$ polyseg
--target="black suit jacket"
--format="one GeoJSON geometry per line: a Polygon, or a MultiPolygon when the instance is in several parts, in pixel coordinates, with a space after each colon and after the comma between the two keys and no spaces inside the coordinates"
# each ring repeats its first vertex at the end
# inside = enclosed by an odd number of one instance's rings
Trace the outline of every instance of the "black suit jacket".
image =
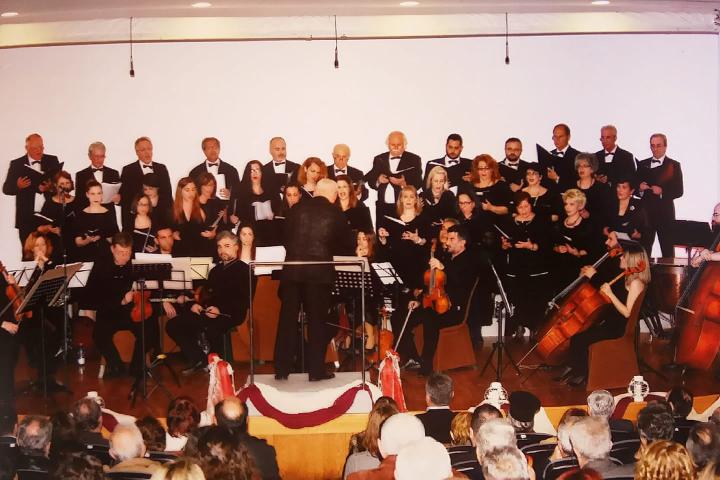
{"type": "Polygon", "coordinates": [[[674,199],[681,197],[683,193],[683,177],[680,163],[666,156],[662,165],[655,168],[650,168],[652,157],[639,162],[636,177],[636,181],[639,186],[643,181],[651,186],[656,185],[661,187],[663,191],[662,196],[657,196],[650,189],[643,191],[641,202],[653,225],[657,225],[658,221],[667,222],[675,219],[674,199]]]}
{"type": "MultiPolygon", "coordinates": [[[[236,168],[227,162],[220,159],[220,163],[218,167],[218,173],[225,175],[226,183],[226,187],[231,190],[231,193],[239,190],[240,179],[239,174],[236,168]]],[[[207,173],[207,164],[205,160],[202,163],[196,166],[189,172],[189,176],[195,180],[203,173],[207,173]]]]}
{"type": "MultiPolygon", "coordinates": [[[[81,210],[88,206],[89,202],[85,193],[85,187],[88,181],[95,180],[95,177],[92,170],[92,166],[88,166],[88,167],[77,172],[75,176],[75,192],[77,205],[77,209],[81,210]]],[[[101,183],[115,183],[120,182],[120,175],[118,171],[107,166],[104,166],[102,172],[102,179],[101,183]]]]}
{"type": "MultiPolygon", "coordinates": [[[[347,175],[351,180],[354,186],[357,190],[358,185],[362,184],[361,201],[365,201],[368,197],[368,193],[367,189],[364,185],[364,175],[362,171],[349,165],[346,167],[347,175]]],[[[334,164],[329,164],[331,165],[327,165],[328,173],[328,178],[332,180],[336,180],[334,164]]]]}
{"type": "Polygon", "coordinates": [[[35,193],[40,193],[38,188],[41,182],[51,177],[60,170],[61,166],[57,156],[43,154],[41,161],[41,169],[43,173],[38,172],[30,167],[29,159],[27,155],[18,158],[10,162],[6,179],[3,185],[3,193],[7,195],[16,195],[15,227],[19,229],[31,229],[35,225],[34,214],[35,193]],[[18,189],[17,184],[18,179],[27,176],[31,182],[30,186],[24,189],[18,189]]]}
{"type": "Polygon", "coordinates": [[[417,417],[423,424],[425,428],[425,435],[433,438],[439,442],[445,444],[451,443],[450,432],[451,423],[456,414],[456,413],[448,408],[446,409],[432,409],[417,415],[417,417]]]}
{"type": "MultiPolygon", "coordinates": [[[[372,169],[365,176],[365,180],[369,187],[377,190],[377,203],[384,204],[384,196],[386,188],[393,188],[395,191],[395,198],[397,199],[401,188],[393,185],[389,182],[384,184],[378,184],[377,182],[380,175],[384,174],[388,176],[393,176],[390,170],[390,152],[385,152],[374,157],[372,169]]],[[[422,173],[421,158],[417,155],[406,150],[402,155],[398,164],[397,171],[408,170],[394,176],[404,175],[407,185],[412,185],[419,190],[422,186],[422,173]]]]}
{"type": "Polygon", "coordinates": [[[597,174],[607,175],[610,184],[615,185],[620,178],[630,179],[632,185],[636,187],[634,184],[634,179],[636,171],[636,163],[634,155],[628,151],[617,147],[615,153],[611,162],[606,162],[605,152],[604,148],[595,153],[598,163],[597,174]]]}
{"type": "Polygon", "coordinates": [[[527,169],[529,162],[521,159],[518,162],[518,168],[517,170],[508,166],[505,159],[499,163],[499,168],[501,177],[504,178],[508,185],[513,184],[524,185],[525,178],[527,169]]]}
{"type": "Polygon", "coordinates": [[[428,161],[425,167],[422,183],[423,188],[425,188],[430,171],[436,166],[440,166],[446,169],[448,173],[448,178],[450,182],[450,186],[459,186],[463,185],[464,181],[462,177],[471,171],[472,167],[472,161],[473,160],[461,157],[459,159],[459,163],[449,166],[446,164],[445,157],[440,158],[428,161]]]}
{"type": "Polygon", "coordinates": [[[266,440],[255,437],[245,433],[238,434],[238,440],[247,447],[263,480],[275,480],[280,478],[279,468],[277,462],[276,452],[273,446],[268,444],[266,440]]]}
{"type": "Polygon", "coordinates": [[[279,195],[284,191],[285,185],[291,181],[297,180],[297,172],[300,165],[287,159],[285,162],[285,174],[276,174],[273,165],[273,160],[263,165],[262,170],[263,180],[268,179],[267,184],[274,194],[279,195]]]}
{"type": "MultiPolygon", "coordinates": [[[[575,158],[580,152],[569,145],[563,157],[554,157],[553,166],[560,177],[557,185],[560,191],[563,192],[570,188],[575,188],[578,177],[575,168],[575,158]]],[[[557,149],[553,149],[550,153],[554,155],[557,151],[557,149]]]]}
{"type": "MultiPolygon", "coordinates": [[[[138,161],[136,160],[123,167],[120,178],[122,185],[120,189],[122,211],[123,225],[127,225],[131,217],[131,208],[132,202],[136,195],[142,191],[144,174],[138,161]]],[[[153,171],[157,177],[159,182],[159,187],[158,194],[159,198],[157,208],[167,217],[173,202],[172,189],[168,171],[165,165],[152,161],[153,171]]]]}

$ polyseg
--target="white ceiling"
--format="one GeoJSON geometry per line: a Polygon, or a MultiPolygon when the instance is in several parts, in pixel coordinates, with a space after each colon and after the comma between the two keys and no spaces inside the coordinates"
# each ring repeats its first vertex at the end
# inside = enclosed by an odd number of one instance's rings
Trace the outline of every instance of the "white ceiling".
{"type": "Polygon", "coordinates": [[[0,0],[0,12],[15,11],[21,15],[10,18],[0,18],[0,24],[48,22],[139,17],[256,17],[265,16],[276,17],[336,15],[341,16],[473,14],[510,12],[515,13],[594,12],[667,12],[712,13],[715,8],[720,8],[720,0],[677,1],[673,0],[612,0],[610,5],[602,6],[591,5],[590,0],[525,0],[505,1],[483,0],[420,0],[420,5],[413,7],[401,7],[398,0],[211,0],[212,8],[200,9],[190,7],[193,0],[0,0]]]}

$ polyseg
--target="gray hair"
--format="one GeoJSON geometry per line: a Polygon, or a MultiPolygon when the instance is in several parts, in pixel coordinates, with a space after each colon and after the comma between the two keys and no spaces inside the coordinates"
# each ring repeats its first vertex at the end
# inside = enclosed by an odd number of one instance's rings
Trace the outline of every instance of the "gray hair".
{"type": "Polygon", "coordinates": [[[608,418],[612,415],[615,407],[614,398],[610,392],[606,390],[594,390],[587,398],[587,403],[590,415],[608,418]]]}
{"type": "Polygon", "coordinates": [[[502,447],[517,447],[516,433],[512,425],[506,419],[491,419],[482,424],[475,435],[476,452],[479,461],[482,465],[484,456],[490,451],[502,447]]]}
{"type": "Polygon", "coordinates": [[[452,470],[450,458],[447,449],[440,443],[431,437],[426,436],[407,445],[400,449],[397,455],[395,470],[395,479],[400,480],[414,480],[420,478],[431,480],[432,479],[445,479],[452,476],[452,470]]]}
{"type": "Polygon", "coordinates": [[[137,426],[132,423],[127,425],[119,425],[115,427],[110,438],[110,452],[112,457],[119,462],[135,458],[142,458],[145,453],[145,447],[142,435],[137,426]]]}
{"type": "Polygon", "coordinates": [[[570,427],[570,441],[577,456],[582,457],[588,460],[597,460],[607,458],[611,449],[612,445],[610,429],[606,418],[588,416],[590,417],[583,417],[570,427]]]}
{"type": "Polygon", "coordinates": [[[380,432],[380,437],[378,441],[378,445],[381,453],[384,457],[397,454],[401,448],[410,443],[425,437],[425,430],[421,421],[413,415],[408,413],[398,413],[387,418],[383,423],[380,432]]]}
{"type": "Polygon", "coordinates": [[[51,442],[52,432],[52,424],[48,418],[37,415],[27,415],[20,423],[18,428],[17,439],[18,446],[23,450],[38,451],[45,452],[51,442]]]}
{"type": "Polygon", "coordinates": [[[223,240],[230,239],[233,244],[238,245],[240,242],[239,237],[231,232],[226,230],[224,230],[217,234],[216,239],[216,244],[223,240]]]}
{"type": "Polygon", "coordinates": [[[405,134],[401,131],[393,131],[388,134],[388,135],[386,139],[386,145],[389,145],[391,137],[397,135],[401,136],[403,143],[404,147],[407,147],[407,138],[405,134]]]}
{"type": "Polygon", "coordinates": [[[557,430],[557,434],[558,444],[562,452],[568,456],[573,454],[573,448],[570,435],[570,430],[573,425],[585,417],[575,416],[567,416],[565,421],[559,424],[557,430]]]}
{"type": "Polygon", "coordinates": [[[596,172],[598,168],[598,160],[596,156],[592,153],[583,152],[578,154],[575,158],[574,165],[575,170],[577,170],[580,162],[585,162],[589,165],[593,172],[596,172]]]}
{"type": "Polygon", "coordinates": [[[429,398],[433,405],[440,406],[448,406],[453,396],[454,389],[453,385],[453,381],[451,377],[443,373],[432,373],[428,378],[426,382],[425,389],[426,394],[429,398]]]}
{"type": "Polygon", "coordinates": [[[101,149],[106,152],[106,148],[105,144],[99,141],[95,142],[91,143],[88,148],[88,155],[92,154],[93,150],[97,149],[101,149]]]}
{"type": "Polygon", "coordinates": [[[530,479],[529,469],[526,458],[518,448],[513,446],[506,446],[491,450],[486,455],[482,463],[483,477],[488,480],[501,479],[530,479]]]}

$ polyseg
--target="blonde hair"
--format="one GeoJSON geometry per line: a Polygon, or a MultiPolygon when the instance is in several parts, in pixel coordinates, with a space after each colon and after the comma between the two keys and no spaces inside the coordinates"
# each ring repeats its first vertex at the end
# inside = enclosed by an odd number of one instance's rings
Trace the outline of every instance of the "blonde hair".
{"type": "Polygon", "coordinates": [[[650,262],[647,254],[642,246],[637,245],[637,246],[634,245],[627,248],[624,254],[627,264],[627,269],[632,269],[644,266],[638,273],[632,273],[625,278],[625,282],[626,286],[629,286],[633,280],[638,279],[643,282],[646,286],[650,283],[651,279],[650,262]]]}
{"type": "Polygon", "coordinates": [[[583,209],[585,207],[587,199],[586,195],[580,190],[575,188],[566,190],[562,195],[563,202],[571,201],[575,201],[577,204],[579,209],[583,209]]]}
{"type": "Polygon", "coordinates": [[[471,431],[472,413],[465,411],[456,414],[451,423],[450,432],[452,441],[452,445],[471,445],[471,431]]]}
{"type": "Polygon", "coordinates": [[[665,440],[659,440],[649,445],[641,454],[635,466],[635,478],[641,480],[681,480],[694,479],[696,474],[695,468],[688,452],[685,447],[673,441],[665,440]]]}
{"type": "Polygon", "coordinates": [[[200,467],[187,458],[180,458],[164,465],[162,465],[155,470],[150,479],[151,480],[205,480],[205,475],[200,467]]]}
{"type": "Polygon", "coordinates": [[[445,176],[446,182],[448,178],[447,170],[443,167],[438,165],[432,168],[429,173],[426,181],[425,188],[427,192],[431,191],[432,186],[432,182],[435,176],[441,174],[445,176]]]}
{"type": "MultiPolygon", "coordinates": [[[[422,207],[417,191],[415,187],[411,185],[407,185],[400,190],[396,203],[396,211],[398,216],[402,215],[404,209],[402,203],[402,199],[403,193],[407,192],[411,192],[415,197],[415,202],[414,207],[416,215],[419,215],[422,211],[422,207]]],[[[392,188],[389,185],[388,188],[392,188]]]]}

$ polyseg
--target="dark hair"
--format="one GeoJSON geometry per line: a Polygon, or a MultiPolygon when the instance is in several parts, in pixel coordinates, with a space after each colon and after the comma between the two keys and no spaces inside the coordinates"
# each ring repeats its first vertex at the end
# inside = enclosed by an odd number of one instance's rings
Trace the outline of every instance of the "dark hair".
{"type": "Polygon", "coordinates": [[[520,190],[513,194],[513,205],[516,207],[521,203],[524,201],[528,202],[532,209],[532,198],[531,196],[528,192],[520,190]]]}
{"type": "Polygon", "coordinates": [[[675,417],[680,417],[684,418],[691,413],[694,399],[693,395],[687,388],[677,386],[670,389],[667,394],[667,401],[669,404],[675,417]]]}
{"type": "Polygon", "coordinates": [[[77,431],[79,432],[88,431],[92,431],[98,428],[101,424],[101,417],[102,413],[101,408],[95,399],[86,397],[75,402],[73,406],[73,417],[77,431]]]}
{"type": "MultiPolygon", "coordinates": [[[[69,172],[65,171],[66,170],[62,170],[58,172],[53,176],[53,193],[57,193],[57,186],[60,179],[64,178],[70,181],[70,191],[75,189],[74,183],[72,177],[69,172]]],[[[68,193],[70,192],[65,192],[68,193]]]]}
{"type": "Polygon", "coordinates": [[[218,426],[211,426],[202,432],[198,439],[198,445],[195,457],[208,480],[237,480],[253,478],[255,465],[247,448],[243,442],[238,442],[237,438],[229,429],[218,426]]]}
{"type": "Polygon", "coordinates": [[[200,419],[200,413],[198,409],[190,398],[185,396],[174,398],[168,405],[167,422],[168,433],[174,437],[184,436],[199,425],[200,419]]]}
{"type": "Polygon", "coordinates": [[[111,246],[119,246],[127,248],[132,247],[132,235],[128,232],[119,232],[114,234],[111,240],[111,246]]]}
{"type": "Polygon", "coordinates": [[[464,240],[469,244],[471,239],[470,238],[470,233],[469,228],[464,225],[460,224],[456,224],[448,228],[448,233],[455,232],[458,236],[458,237],[464,240]]]}
{"type": "Polygon", "coordinates": [[[471,428],[473,432],[473,436],[477,435],[479,429],[487,420],[497,418],[502,418],[502,412],[492,404],[486,403],[477,406],[473,412],[471,422],[471,428]]]}
{"type": "Polygon", "coordinates": [[[568,137],[571,133],[570,128],[567,124],[561,123],[559,124],[558,124],[553,127],[553,131],[558,128],[560,128],[564,130],[566,135],[568,135],[568,137]]]}
{"type": "Polygon", "coordinates": [[[647,440],[648,444],[657,440],[671,440],[674,430],[674,420],[669,408],[665,402],[652,402],[639,411],[637,419],[637,427],[639,434],[647,440]]]}
{"type": "Polygon", "coordinates": [[[694,424],[691,429],[686,443],[686,447],[697,469],[700,470],[710,463],[716,460],[720,451],[720,433],[714,423],[706,422],[694,424]]]}
{"type": "Polygon", "coordinates": [[[505,145],[506,147],[508,143],[514,143],[512,142],[520,143],[522,146],[522,143],[520,139],[515,137],[510,137],[505,141],[505,145]]]}
{"type": "Polygon", "coordinates": [[[70,414],[63,411],[59,411],[50,416],[50,420],[52,424],[52,435],[49,456],[52,461],[56,461],[64,455],[84,450],[83,446],[78,439],[76,426],[73,418],[70,414]]]}
{"type": "Polygon", "coordinates": [[[165,450],[166,444],[166,432],[161,423],[154,416],[146,416],[135,421],[135,424],[140,431],[147,450],[151,452],[161,452],[165,450]]]}
{"type": "Polygon", "coordinates": [[[131,206],[131,213],[135,215],[137,214],[137,206],[139,202],[142,198],[146,198],[148,201],[148,217],[152,213],[153,209],[152,203],[149,198],[145,194],[141,192],[136,195],[132,201],[131,206]]]}
{"type": "Polygon", "coordinates": [[[248,411],[245,403],[235,397],[230,397],[217,403],[214,410],[216,421],[218,426],[224,427],[236,432],[247,432],[247,423],[248,411]],[[236,412],[232,412],[231,407],[233,403],[238,407],[236,412]],[[232,416],[228,416],[228,413],[232,413],[232,416]]]}
{"type": "Polygon", "coordinates": [[[12,433],[18,420],[18,416],[13,406],[7,405],[2,407],[2,411],[0,413],[0,435],[4,435],[12,433]]]}
{"type": "Polygon", "coordinates": [[[435,405],[442,406],[449,405],[453,395],[453,379],[444,373],[433,372],[428,378],[426,382],[425,389],[426,393],[429,397],[431,402],[435,405]]]}
{"type": "Polygon", "coordinates": [[[201,192],[202,186],[207,185],[212,182],[214,186],[213,191],[213,195],[215,195],[217,188],[217,181],[215,177],[212,173],[208,172],[202,172],[196,177],[195,181],[199,196],[201,192]]]}
{"type": "Polygon", "coordinates": [[[104,475],[103,466],[100,460],[89,454],[84,452],[68,453],[61,457],[54,469],[50,472],[49,479],[52,480],[104,480],[104,475]]]}
{"type": "Polygon", "coordinates": [[[87,181],[84,187],[85,187],[84,193],[87,193],[93,187],[99,187],[102,189],[102,184],[93,178],[91,178],[91,179],[87,181]]]}
{"type": "Polygon", "coordinates": [[[49,419],[45,417],[37,415],[27,415],[19,424],[17,436],[17,443],[23,453],[41,451],[44,455],[44,451],[51,442],[52,429],[52,425],[49,419]],[[37,425],[36,428],[30,428],[31,425],[37,425]]]}
{"type": "Polygon", "coordinates": [[[452,133],[447,137],[446,141],[446,145],[451,141],[456,141],[460,142],[461,146],[463,144],[463,140],[461,135],[456,133],[452,133]]]}

